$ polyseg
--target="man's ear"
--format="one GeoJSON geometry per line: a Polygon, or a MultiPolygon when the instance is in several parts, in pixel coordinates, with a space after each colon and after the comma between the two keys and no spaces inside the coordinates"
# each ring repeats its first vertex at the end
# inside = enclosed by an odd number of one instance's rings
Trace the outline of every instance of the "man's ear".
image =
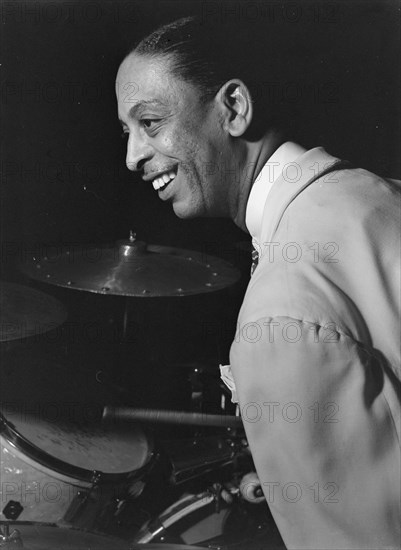
{"type": "Polygon", "coordinates": [[[243,135],[248,128],[252,120],[253,114],[253,108],[251,96],[249,90],[241,80],[233,79],[224,84],[219,91],[217,97],[223,112],[223,127],[231,136],[236,137],[243,135]]]}

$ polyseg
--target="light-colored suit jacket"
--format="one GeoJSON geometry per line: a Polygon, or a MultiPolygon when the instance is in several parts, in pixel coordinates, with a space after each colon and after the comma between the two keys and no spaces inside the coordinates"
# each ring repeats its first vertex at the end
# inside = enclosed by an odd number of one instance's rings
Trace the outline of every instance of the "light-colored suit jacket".
{"type": "Polygon", "coordinates": [[[400,403],[399,398],[400,360],[400,183],[385,180],[363,169],[356,169],[317,148],[306,152],[274,185],[266,202],[259,244],[260,260],[248,287],[239,316],[236,336],[231,348],[230,362],[246,432],[259,478],[275,521],[288,548],[299,549],[368,549],[400,548],[400,403]]]}

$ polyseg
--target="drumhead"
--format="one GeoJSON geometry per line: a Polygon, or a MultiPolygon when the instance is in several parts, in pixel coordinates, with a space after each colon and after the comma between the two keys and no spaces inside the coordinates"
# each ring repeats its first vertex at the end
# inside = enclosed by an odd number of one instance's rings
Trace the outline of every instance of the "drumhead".
{"type": "Polygon", "coordinates": [[[64,420],[52,422],[34,415],[9,414],[5,417],[0,413],[1,434],[6,440],[23,453],[47,467],[63,474],[73,476],[79,479],[89,480],[93,478],[93,472],[98,472],[101,478],[112,476],[126,475],[141,469],[148,463],[152,451],[149,439],[138,425],[129,425],[127,429],[123,431],[112,425],[108,427],[104,426],[99,422],[68,422],[64,420]]]}

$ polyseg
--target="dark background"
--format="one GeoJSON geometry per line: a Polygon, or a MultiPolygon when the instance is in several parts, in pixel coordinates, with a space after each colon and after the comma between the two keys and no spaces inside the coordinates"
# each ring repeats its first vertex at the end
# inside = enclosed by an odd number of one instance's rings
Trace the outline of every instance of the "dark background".
{"type": "Polygon", "coordinates": [[[8,245],[8,264],[23,246],[60,242],[110,242],[126,236],[131,228],[150,242],[200,248],[208,241],[232,242],[244,239],[245,235],[226,220],[178,220],[169,206],[160,202],[153,188],[125,169],[125,141],[121,140],[114,95],[114,79],[120,61],[133,43],[160,23],[192,12],[223,26],[231,19],[250,28],[262,25],[270,34],[283,27],[289,38],[300,35],[307,52],[309,72],[292,88],[280,83],[289,103],[301,108],[301,140],[306,147],[323,145],[330,153],[345,158],[385,176],[399,177],[399,140],[400,126],[399,103],[399,2],[383,0],[319,2],[217,1],[97,1],[2,2],[2,28],[3,72],[1,105],[2,125],[1,159],[3,238],[8,245]]]}
{"type": "MultiPolygon", "coordinates": [[[[282,63],[290,69],[285,80],[279,81],[255,64],[254,78],[262,100],[274,91],[297,117],[299,142],[307,147],[323,146],[331,153],[385,176],[399,177],[400,112],[399,49],[399,3],[395,1],[240,1],[56,1],[1,2],[3,69],[1,91],[2,136],[1,149],[2,278],[32,285],[17,269],[33,256],[43,257],[48,249],[65,251],[69,246],[107,245],[127,236],[130,228],[148,242],[202,250],[227,259],[243,269],[242,284],[226,293],[174,300],[122,299],[42,285],[40,289],[57,297],[68,308],[69,322],[79,326],[73,337],[64,325],[60,338],[45,334],[34,351],[40,364],[43,352],[52,365],[61,361],[60,371],[82,388],[76,373],[85,372],[94,384],[96,372],[109,372],[113,383],[131,388],[138,386],[139,363],[143,364],[142,379],[148,378],[151,390],[138,393],[152,396],[151,402],[160,405],[164,402],[155,387],[182,395],[180,383],[189,384],[179,367],[175,383],[171,384],[172,369],[163,369],[166,379],[160,379],[160,364],[209,362],[216,377],[218,362],[227,362],[230,343],[234,335],[236,317],[249,274],[248,250],[236,246],[249,238],[229,220],[181,220],[175,217],[170,205],[161,202],[151,186],[125,168],[125,145],[117,119],[114,84],[118,64],[135,42],[162,22],[193,13],[226,32],[231,21],[240,26],[257,52],[262,46],[254,37],[262,30],[272,43],[276,34],[286,38],[293,55],[291,63],[282,55],[282,63]],[[120,342],[122,317],[129,307],[132,331],[128,342],[120,342]]],[[[28,348],[28,362],[18,354],[14,357],[2,346],[7,365],[25,365],[33,377],[40,369],[30,367],[31,352],[28,348]]],[[[58,373],[49,387],[64,385],[58,373]]],[[[165,402],[176,402],[175,396],[168,395],[165,402]]],[[[105,375],[103,388],[109,383],[105,375]]]]}

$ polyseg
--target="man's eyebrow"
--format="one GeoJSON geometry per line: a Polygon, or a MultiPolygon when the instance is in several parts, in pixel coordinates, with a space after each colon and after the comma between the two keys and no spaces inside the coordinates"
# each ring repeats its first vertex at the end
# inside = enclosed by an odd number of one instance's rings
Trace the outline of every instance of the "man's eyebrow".
{"type": "Polygon", "coordinates": [[[135,118],[135,116],[137,116],[140,111],[147,107],[165,107],[166,105],[163,101],[155,99],[153,100],[145,100],[139,101],[133,105],[130,109],[128,113],[129,118],[135,118]]]}
{"type": "MultiPolygon", "coordinates": [[[[128,113],[128,118],[132,119],[136,117],[140,111],[148,107],[167,107],[166,103],[162,101],[157,99],[151,100],[142,100],[135,103],[130,109],[128,113]]],[[[119,117],[120,123],[124,126],[127,124],[119,117]]]]}

